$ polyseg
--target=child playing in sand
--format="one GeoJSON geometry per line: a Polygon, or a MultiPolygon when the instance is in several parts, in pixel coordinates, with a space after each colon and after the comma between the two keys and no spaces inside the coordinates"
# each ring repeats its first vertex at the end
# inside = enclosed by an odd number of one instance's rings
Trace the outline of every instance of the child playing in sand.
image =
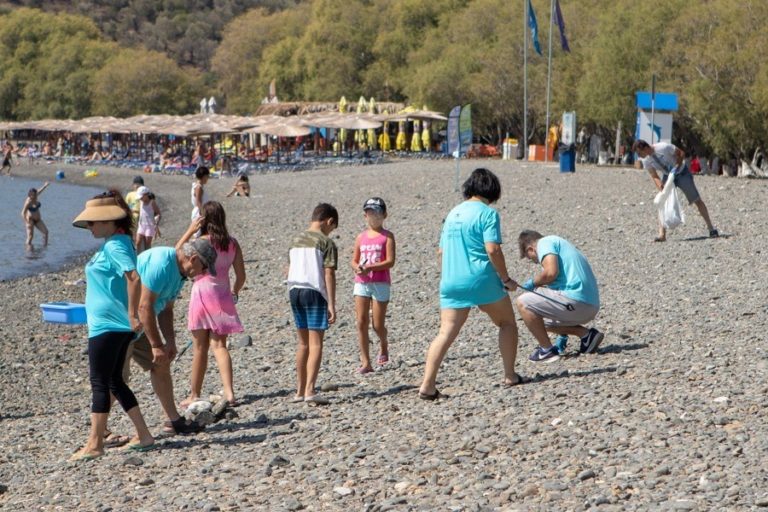
{"type": "Polygon", "coordinates": [[[49,185],[49,182],[45,182],[43,186],[38,190],[34,188],[30,189],[21,212],[21,215],[25,223],[27,233],[26,246],[31,247],[35,227],[43,234],[43,245],[47,247],[48,241],[48,230],[45,224],[42,220],[40,210],[41,204],[38,198],[49,185]]]}
{"type": "Polygon", "coordinates": [[[144,250],[151,248],[153,239],[160,234],[158,226],[161,217],[160,210],[155,200],[154,194],[145,186],[141,186],[136,191],[136,195],[140,203],[140,210],[135,242],[137,253],[141,253],[144,250]]]}
{"type": "Polygon", "coordinates": [[[238,196],[249,197],[250,195],[250,186],[248,176],[244,175],[240,175],[237,180],[230,192],[225,197],[230,197],[234,195],[238,196]]]}
{"type": "Polygon", "coordinates": [[[337,247],[328,235],[338,227],[338,212],[331,204],[321,203],[313,211],[311,223],[308,230],[294,238],[289,253],[289,269],[287,281],[291,305],[297,330],[298,342],[296,354],[297,378],[297,391],[291,402],[304,402],[310,405],[325,405],[329,402],[315,393],[315,386],[321,362],[324,333],[336,320],[335,301],[336,284],[335,271],[337,267],[337,247]]]}
{"type": "Polygon", "coordinates": [[[395,265],[395,236],[382,226],[387,216],[387,209],[384,200],[378,197],[372,197],[364,203],[363,210],[368,228],[358,235],[355,242],[351,265],[355,273],[355,283],[353,292],[355,299],[356,323],[360,353],[361,365],[356,372],[360,374],[366,374],[373,371],[369,351],[370,340],[369,335],[370,311],[372,311],[373,328],[380,340],[380,352],[376,362],[380,367],[389,361],[387,330],[385,326],[385,318],[387,306],[390,299],[390,269],[395,265]]]}

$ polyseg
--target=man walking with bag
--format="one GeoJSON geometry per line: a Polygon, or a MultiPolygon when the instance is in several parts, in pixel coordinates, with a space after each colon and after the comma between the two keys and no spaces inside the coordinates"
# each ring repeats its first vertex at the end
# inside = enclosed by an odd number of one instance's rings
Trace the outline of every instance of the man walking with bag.
{"type": "MultiPolygon", "coordinates": [[[[632,150],[637,153],[644,169],[648,170],[652,180],[659,191],[663,189],[664,184],[669,177],[670,173],[674,174],[674,183],[676,187],[683,191],[689,204],[695,204],[709,231],[709,236],[713,238],[719,236],[710,219],[708,210],[695,185],[693,177],[687,165],[684,161],[684,152],[672,144],[661,142],[651,145],[639,138],[633,145],[632,150]],[[663,175],[659,178],[657,171],[661,171],[663,175]]],[[[655,242],[666,242],[666,228],[660,224],[659,229],[659,236],[654,239],[655,242]]]]}

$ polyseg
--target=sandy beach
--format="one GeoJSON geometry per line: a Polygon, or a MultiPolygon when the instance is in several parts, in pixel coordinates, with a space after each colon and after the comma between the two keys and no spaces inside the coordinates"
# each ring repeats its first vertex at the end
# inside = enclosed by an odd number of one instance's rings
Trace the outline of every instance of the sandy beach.
{"type": "MultiPolygon", "coordinates": [[[[499,205],[509,274],[522,282],[538,268],[517,256],[516,235],[525,228],[569,238],[587,255],[598,278],[603,306],[595,325],[607,334],[598,354],[577,356],[572,338],[568,357],[549,365],[527,361],[536,344],[521,321],[517,370],[533,382],[504,389],[495,327],[475,310],[443,365],[437,385],[450,398],[433,403],[417,399],[426,348],[438,330],[439,318],[437,248],[442,219],[461,198],[454,190],[454,161],[413,161],[250,176],[253,198],[224,198],[234,179],[211,179],[207,194],[225,206],[230,230],[243,246],[248,281],[237,308],[254,345],[232,350],[238,417],[211,425],[202,435],[161,438],[155,451],[130,456],[113,450],[93,462],[73,464],[66,460],[86,439],[90,408],[85,326],[42,324],[38,304],[55,300],[84,301],[85,287],[67,284],[83,278],[82,261],[63,271],[0,283],[0,508],[7,510],[206,510],[340,510],[468,510],[747,510],[768,505],[763,461],[768,448],[766,318],[768,311],[765,200],[768,182],[702,175],[695,181],[722,237],[712,240],[694,207],[686,207],[686,224],[670,233],[667,243],[651,243],[656,233],[655,191],[646,173],[635,169],[578,166],[575,174],[559,174],[556,164],[495,161],[461,161],[461,181],[477,166],[489,167],[501,178],[503,189],[499,205]],[[294,391],[294,330],[283,279],[290,239],[307,225],[312,208],[322,200],[338,207],[341,221],[333,236],[339,248],[337,324],[328,331],[319,380],[332,404],[318,409],[288,402],[294,391]],[[356,234],[364,228],[362,204],[368,196],[383,196],[390,212],[385,226],[396,234],[398,249],[388,316],[391,362],[384,370],[360,377],[349,262],[356,234]]],[[[189,223],[191,178],[141,174],[158,197],[163,213],[161,245],[172,245],[189,223]]],[[[53,181],[56,169],[64,169],[70,182],[127,190],[136,171],[103,167],[96,178],[83,178],[85,167],[40,165],[14,167],[14,174],[53,181]]],[[[131,385],[152,431],[159,434],[163,418],[146,374],[134,365],[131,385]]],[[[175,396],[180,402],[189,390],[190,350],[173,365],[175,396]]],[[[186,343],[187,284],[175,308],[178,346],[186,343]]],[[[130,434],[128,417],[117,407],[109,420],[113,431],[130,434]]],[[[221,380],[211,359],[203,394],[218,393],[221,380]]],[[[46,193],[43,217],[55,215],[54,189],[46,193]]],[[[51,233],[51,244],[65,243],[67,233],[51,233]]]]}

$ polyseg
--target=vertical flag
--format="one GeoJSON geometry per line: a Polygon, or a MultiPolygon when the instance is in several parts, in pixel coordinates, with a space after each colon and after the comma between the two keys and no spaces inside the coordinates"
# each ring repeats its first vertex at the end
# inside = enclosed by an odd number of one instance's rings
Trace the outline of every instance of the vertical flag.
{"type": "Polygon", "coordinates": [[[540,55],[542,54],[538,37],[538,27],[536,18],[534,10],[530,0],[528,0],[528,25],[531,31],[531,35],[534,48],[536,52],[540,55]]]}
{"type": "Polygon", "coordinates": [[[565,31],[565,27],[563,18],[559,2],[559,0],[555,0],[555,8],[556,20],[559,30],[562,50],[566,52],[570,52],[570,50],[566,36],[565,31]]]}
{"type": "Polygon", "coordinates": [[[467,104],[461,110],[459,120],[459,129],[460,151],[463,155],[469,150],[472,144],[473,136],[472,132],[471,109],[471,104],[467,104]]]}
{"type": "Polygon", "coordinates": [[[448,154],[457,158],[460,156],[460,147],[459,124],[461,106],[456,106],[451,110],[449,115],[447,133],[448,143],[447,148],[448,154]]]}

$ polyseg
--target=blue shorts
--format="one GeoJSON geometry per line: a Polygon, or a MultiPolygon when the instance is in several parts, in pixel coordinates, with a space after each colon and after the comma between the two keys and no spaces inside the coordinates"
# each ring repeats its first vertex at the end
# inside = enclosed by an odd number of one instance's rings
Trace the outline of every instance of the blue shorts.
{"type": "Polygon", "coordinates": [[[354,283],[353,295],[370,298],[378,302],[389,302],[391,294],[391,285],[388,283],[354,283]]]}
{"type": "Polygon", "coordinates": [[[305,288],[292,288],[289,292],[290,302],[297,330],[298,329],[305,329],[323,331],[328,329],[328,306],[327,302],[321,293],[313,289],[305,288]]]}

